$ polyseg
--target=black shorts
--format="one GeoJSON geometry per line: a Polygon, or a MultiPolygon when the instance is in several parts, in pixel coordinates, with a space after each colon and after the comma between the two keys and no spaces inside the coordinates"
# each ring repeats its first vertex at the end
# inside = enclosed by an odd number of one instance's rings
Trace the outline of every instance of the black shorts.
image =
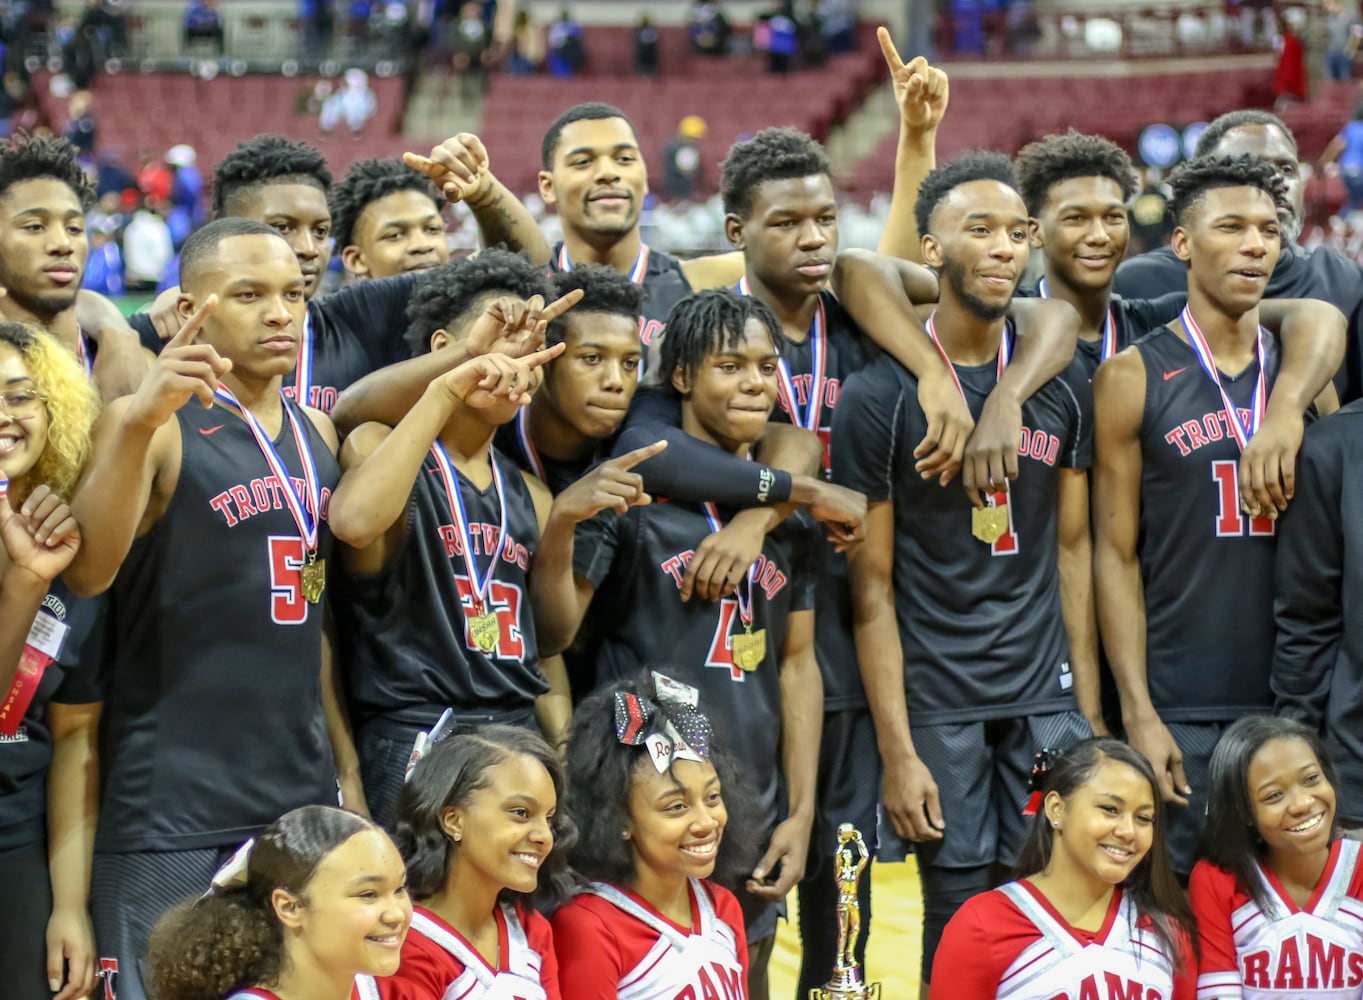
{"type": "Polygon", "coordinates": [[[91,912],[100,967],[111,970],[110,994],[118,1000],[147,1000],[143,966],[152,929],[165,912],[185,900],[196,898],[208,890],[214,873],[236,848],[230,847],[163,852],[95,853],[93,860],[91,888],[91,912]]]}
{"type": "Polygon", "coordinates": [[[47,985],[46,962],[46,931],[52,904],[49,879],[47,851],[43,841],[0,851],[0,884],[4,890],[4,901],[0,908],[0,968],[3,972],[5,1000],[50,1000],[52,994],[47,985]]]}
{"type": "Polygon", "coordinates": [[[1023,814],[1029,796],[1028,781],[1036,752],[1043,748],[1064,749],[1092,735],[1090,726],[1078,712],[1065,712],[977,722],[914,726],[912,732],[914,748],[936,781],[945,829],[942,840],[913,844],[900,838],[884,813],[880,833],[880,858],[891,861],[903,860],[912,846],[921,864],[954,869],[1013,864],[1026,837],[1029,821],[1023,814]]]}
{"type": "MultiPolygon", "coordinates": [[[[404,784],[408,765],[417,735],[430,729],[438,719],[432,719],[428,725],[418,726],[393,722],[379,718],[370,720],[361,725],[355,741],[366,802],[373,820],[390,831],[395,827],[398,800],[404,784]]],[[[455,724],[460,727],[471,727],[496,723],[515,725],[538,731],[532,707],[516,713],[456,716],[455,724]]]]}
{"type": "Polygon", "coordinates": [[[843,823],[852,823],[863,835],[870,851],[875,852],[881,776],[880,761],[873,719],[867,707],[825,713],[817,785],[816,815],[812,833],[811,856],[834,857],[837,849],[836,828],[843,823]]]}
{"type": "Polygon", "coordinates": [[[1192,788],[1187,807],[1166,802],[1168,848],[1175,871],[1185,876],[1190,874],[1195,858],[1195,854],[1206,812],[1210,758],[1216,745],[1230,722],[1172,722],[1165,725],[1182,752],[1184,772],[1188,785],[1192,788]]]}

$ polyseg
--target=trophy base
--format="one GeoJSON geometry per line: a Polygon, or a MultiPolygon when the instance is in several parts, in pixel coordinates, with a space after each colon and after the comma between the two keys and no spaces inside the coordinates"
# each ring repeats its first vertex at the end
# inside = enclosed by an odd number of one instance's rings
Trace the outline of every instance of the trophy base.
{"type": "Polygon", "coordinates": [[[880,1000],[881,990],[881,982],[864,983],[857,979],[851,978],[842,980],[836,980],[822,987],[816,987],[810,991],[809,1000],[880,1000]]]}

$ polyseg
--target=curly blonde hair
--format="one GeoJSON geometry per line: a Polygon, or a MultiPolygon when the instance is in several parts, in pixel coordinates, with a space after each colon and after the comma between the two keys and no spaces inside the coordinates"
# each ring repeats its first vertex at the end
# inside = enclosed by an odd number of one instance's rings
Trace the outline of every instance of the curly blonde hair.
{"type": "Polygon", "coordinates": [[[78,360],[54,336],[37,328],[14,322],[0,322],[0,344],[9,344],[19,352],[38,392],[45,397],[49,420],[48,436],[42,454],[33,468],[10,483],[11,502],[17,509],[38,485],[46,484],[61,497],[69,500],[90,451],[91,430],[100,406],[97,391],[78,360]]]}

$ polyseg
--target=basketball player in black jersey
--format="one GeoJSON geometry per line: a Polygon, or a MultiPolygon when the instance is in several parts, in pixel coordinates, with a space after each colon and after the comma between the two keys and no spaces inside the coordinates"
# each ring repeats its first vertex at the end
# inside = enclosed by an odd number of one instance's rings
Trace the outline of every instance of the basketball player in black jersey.
{"type": "Polygon", "coordinates": [[[347,273],[353,278],[380,278],[432,268],[449,260],[450,253],[441,212],[445,201],[430,179],[396,159],[357,160],[332,190],[329,197],[333,244],[338,248],[347,273]]]}
{"type": "MultiPolygon", "coordinates": [[[[924,420],[912,377],[890,358],[880,358],[847,380],[833,423],[834,480],[868,494],[868,540],[849,554],[857,653],[883,764],[883,808],[894,829],[882,833],[916,841],[924,899],[923,996],[941,931],[957,906],[994,883],[996,866],[1011,864],[1025,836],[1022,815],[1033,754],[1040,746],[1064,746],[1087,733],[1098,717],[1095,633],[1091,586],[1086,467],[1091,457],[1091,405],[1088,380],[1077,362],[1023,402],[1019,478],[980,510],[960,492],[942,490],[916,473],[907,444],[919,438],[924,420]]],[[[1028,218],[1008,159],[998,154],[974,153],[930,173],[920,188],[917,211],[925,261],[943,274],[940,300],[930,327],[972,411],[979,407],[1007,365],[1012,338],[1006,313],[1028,256],[1028,218]]]]}
{"type": "Polygon", "coordinates": [[[88,250],[84,213],[95,203],[95,190],[77,161],[73,147],[63,138],[21,136],[0,144],[0,283],[6,294],[0,300],[0,318],[33,325],[52,333],[85,364],[106,400],[134,391],[147,369],[147,360],[115,307],[94,293],[80,291],[88,250]],[[88,300],[99,300],[112,319],[106,328],[83,330],[78,323],[76,306],[78,293],[88,300]]]}
{"type": "MultiPolygon", "coordinates": [[[[450,397],[447,377],[435,381],[397,427],[363,424],[348,437],[342,459],[346,474],[332,508],[333,529],[347,546],[348,598],[343,623],[347,671],[365,785],[377,818],[390,822],[416,734],[430,729],[448,706],[463,723],[500,722],[534,727],[537,699],[562,685],[562,664],[555,664],[554,685],[544,673],[529,596],[529,570],[553,499],[541,481],[522,471],[492,444],[497,427],[517,417],[517,400],[480,408],[450,397]]],[[[447,350],[500,309],[500,299],[529,300],[548,292],[547,276],[519,255],[490,250],[476,259],[446,265],[426,277],[413,300],[409,333],[413,349],[447,350]]],[[[557,738],[567,718],[544,718],[541,725],[557,738]]],[[[519,397],[526,402],[539,386],[538,370],[519,397]]],[[[536,363],[557,356],[562,346],[529,356],[536,363]]],[[[550,318],[572,298],[549,307],[550,318]]],[[[566,701],[561,692],[552,707],[561,710],[566,701]]]]}
{"type": "MultiPolygon", "coordinates": [[[[781,901],[803,872],[813,819],[822,693],[814,649],[813,595],[817,534],[804,516],[789,519],[767,536],[758,562],[731,596],[717,603],[681,600],[683,570],[699,544],[734,514],[734,508],[677,501],[632,506],[623,516],[592,517],[594,502],[570,511],[561,494],[542,539],[535,587],[545,632],[569,638],[597,589],[614,613],[603,618],[598,670],[601,683],[625,677],[641,663],[655,663],[701,691],[714,724],[723,726],[757,792],[756,809],[771,837],[743,896],[748,929],[751,997],[767,997],[765,970],[776,928],[774,903],[781,901]]],[[[671,312],[661,360],[672,374],[671,389],[682,397],[684,432],[736,455],[749,454],[777,398],[780,324],[764,302],[725,290],[708,290],[684,301],[671,312]]]]}
{"type": "MultiPolygon", "coordinates": [[[[1125,204],[1135,189],[1130,160],[1120,148],[1102,137],[1072,133],[1047,137],[1024,148],[1016,159],[1021,188],[1034,222],[1031,245],[1044,251],[1045,274],[1037,293],[1065,299],[1080,312],[1083,324],[1078,352],[1091,376],[1100,362],[1145,333],[1177,317],[1188,299],[1184,288],[1152,300],[1124,298],[1110,292],[1117,264],[1124,258],[1129,234],[1125,204]]],[[[1283,337],[1282,371],[1274,384],[1262,425],[1241,463],[1241,495],[1244,503],[1256,512],[1268,513],[1285,509],[1302,428],[1302,414],[1343,360],[1345,332],[1337,310],[1327,303],[1302,298],[1260,303],[1261,323],[1283,337]]]]}
{"type": "Polygon", "coordinates": [[[1182,807],[1171,810],[1170,844],[1177,870],[1188,873],[1205,800],[1208,760],[1222,728],[1236,717],[1272,708],[1269,676],[1274,647],[1273,604],[1274,520],[1242,513],[1237,478],[1240,453],[1262,422],[1267,391],[1277,369],[1277,342],[1259,325],[1259,305],[1282,245],[1284,231],[1279,215],[1285,186],[1271,164],[1245,155],[1237,158],[1207,157],[1191,161],[1170,176],[1176,222],[1172,248],[1187,267],[1189,304],[1180,317],[1102,365],[1094,381],[1097,421],[1095,574],[1104,647],[1116,679],[1127,738],[1156,765],[1166,799],[1182,807]]]}
{"type": "MultiPolygon", "coordinates": [[[[1264,159],[1278,170],[1285,184],[1285,201],[1279,213],[1284,232],[1283,249],[1268,284],[1264,298],[1314,298],[1331,303],[1346,315],[1348,326],[1346,359],[1334,378],[1340,401],[1346,403],[1363,395],[1363,266],[1327,242],[1308,250],[1297,243],[1303,227],[1306,180],[1300,169],[1297,142],[1290,128],[1278,116],[1261,109],[1244,109],[1229,112],[1213,120],[1197,141],[1196,156],[1250,154],[1264,159]]],[[[1118,269],[1114,288],[1123,295],[1153,297],[1184,286],[1183,266],[1168,246],[1127,259],[1118,269]]]]}
{"type": "MultiPolygon", "coordinates": [[[[65,576],[74,590],[88,595],[111,587],[115,655],[102,713],[90,713],[103,736],[101,804],[90,893],[100,955],[117,969],[120,1000],[142,1000],[137,967],[152,925],[166,907],[202,889],[228,851],[290,807],[335,801],[338,778],[344,803],[363,810],[352,745],[330,678],[318,584],[330,544],[324,510],[338,478],[335,434],[324,415],[283,400],[280,382],[294,364],[304,313],[304,280],[291,248],[273,229],[248,219],[212,222],[187,240],[181,255],[182,315],[189,321],[163,352],[136,395],[110,403],[96,429],[91,466],[72,505],[89,538],[65,576]]],[[[71,787],[72,802],[83,804],[86,788],[71,787]]]]}
{"type": "Polygon", "coordinates": [[[555,496],[585,474],[605,456],[636,390],[642,353],[636,330],[643,294],[639,287],[614,270],[600,265],[586,265],[551,277],[552,297],[563,297],[579,289],[583,296],[572,308],[547,324],[547,345],[565,344],[563,356],[544,365],[544,381],[529,404],[518,413],[516,419],[497,428],[496,447],[546,484],[555,496]]]}

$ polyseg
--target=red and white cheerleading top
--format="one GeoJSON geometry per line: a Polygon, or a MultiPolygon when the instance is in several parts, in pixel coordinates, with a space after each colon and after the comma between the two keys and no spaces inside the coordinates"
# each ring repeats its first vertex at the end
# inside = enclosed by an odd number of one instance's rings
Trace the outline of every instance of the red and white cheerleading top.
{"type": "Polygon", "coordinates": [[[668,919],[638,895],[608,883],[589,883],[553,916],[553,928],[563,995],[573,1000],[747,1000],[747,946],[742,912],[734,894],[712,883],[690,879],[691,927],[686,929],[668,919]]]}
{"type": "Polygon", "coordinates": [[[383,1000],[560,1000],[552,931],[548,921],[536,912],[502,902],[494,913],[498,929],[498,967],[492,967],[460,933],[427,909],[415,906],[411,926],[403,945],[399,970],[395,975],[377,981],[383,1000]]]}
{"type": "MultiPolygon", "coordinates": [[[[381,1000],[381,995],[375,977],[363,975],[357,975],[351,993],[351,1000],[381,1000]]],[[[277,995],[268,990],[257,988],[249,988],[244,990],[229,994],[225,1000],[278,1000],[277,995]]]]}
{"type": "Polygon", "coordinates": [[[1363,995],[1363,866],[1360,862],[1360,843],[1342,838],[1333,842],[1324,872],[1305,908],[1293,901],[1271,869],[1258,865],[1258,874],[1271,902],[1266,911],[1237,886],[1233,875],[1203,860],[1195,866],[1189,886],[1191,904],[1200,929],[1201,955],[1197,995],[1202,1000],[1359,1000],[1363,995]]]}
{"type": "Polygon", "coordinates": [[[1176,956],[1167,955],[1148,918],[1141,916],[1120,889],[1115,890],[1103,924],[1096,932],[1071,927],[1032,884],[1019,880],[969,899],[949,921],[934,959],[931,997],[957,1000],[1193,1000],[1196,989],[1196,971],[1190,948],[1176,956]]]}

